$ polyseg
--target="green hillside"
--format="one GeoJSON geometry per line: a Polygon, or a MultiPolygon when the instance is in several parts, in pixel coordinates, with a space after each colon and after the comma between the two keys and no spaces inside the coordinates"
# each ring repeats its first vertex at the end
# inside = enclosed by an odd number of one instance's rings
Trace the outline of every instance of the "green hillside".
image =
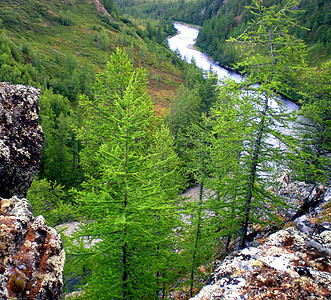
{"type": "MultiPolygon", "coordinates": [[[[232,0],[223,3],[217,15],[206,21],[204,23],[197,40],[197,46],[218,61],[223,64],[231,66],[238,62],[239,57],[234,48],[225,41],[231,37],[235,37],[242,33],[247,27],[252,16],[246,6],[253,2],[249,0],[232,0]]],[[[292,30],[292,34],[298,38],[302,39],[308,46],[308,61],[313,65],[319,65],[321,62],[329,60],[331,56],[330,46],[331,38],[331,25],[330,2],[323,0],[314,1],[310,0],[305,0],[300,2],[298,7],[299,11],[294,22],[299,26],[292,30]]],[[[274,6],[281,7],[285,1],[271,0],[265,2],[269,6],[274,6]]]]}
{"type": "MultiPolygon", "coordinates": [[[[42,214],[49,226],[68,225],[72,229],[80,222],[81,229],[71,237],[63,236],[63,244],[67,254],[64,277],[64,292],[70,292],[82,288],[75,299],[189,299],[205,284],[213,271],[213,259],[220,260],[230,252],[245,247],[250,233],[264,230],[271,231],[284,226],[285,219],[282,213],[287,205],[277,193],[280,178],[326,186],[331,182],[330,169],[331,138],[330,121],[330,5],[324,0],[303,0],[300,5],[307,11],[296,14],[297,2],[290,0],[257,0],[250,9],[256,13],[251,15],[245,6],[251,4],[252,0],[28,0],[7,0],[0,2],[0,81],[31,85],[41,89],[39,122],[45,134],[39,171],[27,195],[35,216],[42,214]],[[167,47],[166,38],[175,33],[172,20],[202,25],[197,43],[200,48],[222,64],[234,66],[238,61],[247,79],[241,82],[228,81],[219,85],[216,77],[206,76],[192,63],[185,63],[167,47]],[[276,94],[297,95],[301,108],[296,121],[295,114],[272,104],[276,94]],[[310,64],[319,68],[307,66],[305,59],[305,46],[298,37],[308,43],[310,64]],[[188,186],[195,188],[186,192],[187,197],[182,195],[188,186]],[[230,37],[239,48],[227,42],[230,37]],[[298,29],[294,30],[293,23],[298,23],[298,29]],[[251,19],[256,26],[248,26],[251,19]]],[[[25,299],[20,289],[18,298],[25,299]]],[[[22,287],[27,291],[30,284],[22,287]]]]}
{"type": "MultiPolygon", "coordinates": [[[[233,47],[225,41],[231,37],[236,37],[247,28],[247,23],[251,18],[249,11],[245,8],[253,2],[250,0],[231,0],[227,1],[217,0],[170,0],[168,1],[118,0],[116,2],[121,12],[135,17],[157,19],[161,19],[181,21],[202,26],[197,42],[197,46],[217,61],[225,65],[232,66],[239,60],[239,56],[233,47]]],[[[318,65],[322,62],[330,59],[331,24],[330,3],[324,0],[313,1],[311,0],[302,0],[297,8],[303,11],[299,13],[296,20],[299,27],[292,33],[297,37],[303,39],[308,46],[308,59],[312,65],[318,65]]],[[[269,0],[265,2],[267,6],[275,5],[281,7],[285,1],[277,0],[269,0]]]]}
{"type": "Polygon", "coordinates": [[[213,0],[215,1],[207,0],[169,0],[165,1],[159,0],[155,1],[149,0],[150,1],[142,0],[114,0],[121,13],[130,15],[135,17],[157,19],[176,20],[198,25],[202,25],[204,21],[211,18],[212,16],[217,15],[220,8],[223,2],[222,0],[213,0]]]}
{"type": "MultiPolygon", "coordinates": [[[[114,52],[117,47],[124,48],[136,66],[142,66],[148,69],[149,81],[148,88],[155,101],[158,110],[162,111],[169,108],[169,102],[182,80],[181,70],[175,66],[182,63],[170,51],[156,42],[149,39],[150,33],[145,30],[144,23],[140,27],[128,19],[119,16],[116,10],[110,12],[98,11],[95,1],[80,0],[64,1],[40,1],[34,0],[27,2],[10,0],[0,3],[0,61],[1,65],[0,76],[0,81],[5,81],[35,85],[41,87],[52,87],[54,91],[62,94],[72,100],[76,100],[81,93],[89,93],[96,72],[103,70],[110,53],[114,52]]],[[[165,39],[165,33],[162,32],[161,38],[165,39]]]]}
{"type": "MultiPolygon", "coordinates": [[[[41,89],[40,105],[40,122],[46,135],[39,172],[39,179],[46,179],[50,182],[41,182],[31,194],[46,193],[45,199],[53,199],[54,185],[61,184],[59,190],[63,191],[80,184],[84,176],[80,163],[79,153],[82,146],[76,139],[73,126],[81,126],[83,118],[77,107],[82,94],[93,97],[92,88],[97,74],[103,71],[109,58],[117,48],[123,49],[132,62],[135,68],[141,67],[146,70],[147,82],[147,93],[151,96],[156,115],[164,115],[170,111],[170,106],[185,78],[182,61],[167,46],[165,37],[175,31],[169,24],[153,22],[153,24],[140,20],[138,25],[135,21],[121,16],[111,1],[103,1],[108,11],[102,6],[100,1],[74,0],[63,1],[59,0],[45,1],[34,0],[28,1],[0,1],[0,80],[15,84],[27,84],[41,89]]],[[[55,219],[51,223],[61,222],[62,218],[57,210],[53,215],[55,219]]],[[[64,193],[62,198],[70,199],[64,193]]],[[[46,212],[39,211],[46,216],[46,212]]],[[[43,203],[40,208],[45,208],[43,203]]]]}

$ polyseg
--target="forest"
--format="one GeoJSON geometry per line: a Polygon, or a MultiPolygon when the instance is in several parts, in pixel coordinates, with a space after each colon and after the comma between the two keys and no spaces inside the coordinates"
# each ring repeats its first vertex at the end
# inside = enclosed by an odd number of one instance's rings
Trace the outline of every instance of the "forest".
{"type": "Polygon", "coordinates": [[[97,11],[94,1],[79,0],[29,1],[29,5],[23,1],[8,0],[0,3],[0,81],[35,86],[41,90],[39,121],[46,136],[39,172],[27,195],[35,215],[42,214],[50,227],[79,221],[81,229],[71,237],[62,235],[67,256],[65,274],[66,292],[81,289],[80,299],[166,299],[174,288],[186,290],[190,298],[197,293],[212,271],[212,260],[223,259],[230,250],[245,248],[249,230],[253,228],[282,228],[284,220],[276,211],[287,205],[273,193],[277,186],[277,179],[286,172],[294,180],[330,185],[331,132],[330,89],[330,4],[325,0],[241,1],[180,0],[158,1],[126,0],[102,0],[105,11],[97,11]],[[194,63],[184,63],[177,53],[168,50],[167,37],[176,34],[173,20],[201,27],[196,46],[221,64],[230,67],[245,75],[245,81],[237,83],[229,79],[219,83],[216,77],[202,72],[194,63]],[[275,94],[282,94],[296,101],[301,108],[296,114],[274,108],[270,103],[275,94]],[[182,196],[183,191],[198,185],[198,196],[194,201],[182,196]],[[271,137],[280,141],[277,147],[270,142],[271,137]],[[290,135],[280,129],[290,128],[295,133],[290,135]]]}

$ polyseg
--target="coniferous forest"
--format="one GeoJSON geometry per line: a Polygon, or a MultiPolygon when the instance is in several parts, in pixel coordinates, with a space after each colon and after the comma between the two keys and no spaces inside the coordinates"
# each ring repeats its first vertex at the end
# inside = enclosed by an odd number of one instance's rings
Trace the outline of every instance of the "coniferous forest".
{"type": "Polygon", "coordinates": [[[226,1],[198,0],[114,0],[93,1],[79,0],[27,1],[9,0],[0,2],[0,81],[35,86],[41,90],[39,121],[46,136],[39,172],[27,194],[35,215],[43,215],[50,226],[80,222],[81,229],[70,237],[63,234],[63,241],[66,252],[65,292],[82,289],[79,299],[165,299],[174,287],[184,289],[193,297],[212,271],[212,260],[223,258],[231,247],[241,249],[245,247],[250,228],[281,228],[284,220],[276,211],[287,204],[272,192],[277,188],[277,179],[286,172],[294,180],[330,185],[331,156],[330,63],[331,18],[330,3],[323,0],[263,0],[230,0],[226,1]],[[229,79],[219,82],[214,75],[202,72],[194,63],[188,64],[168,48],[167,37],[175,35],[174,20],[200,27],[196,46],[220,64],[231,68],[244,75],[246,79],[239,83],[229,79]],[[276,94],[281,94],[296,102],[301,107],[295,114],[270,105],[276,94]],[[194,200],[181,196],[187,188],[198,186],[198,195],[194,200]],[[284,133],[290,126],[293,134],[284,133]],[[271,139],[280,141],[275,147],[271,139]]]}

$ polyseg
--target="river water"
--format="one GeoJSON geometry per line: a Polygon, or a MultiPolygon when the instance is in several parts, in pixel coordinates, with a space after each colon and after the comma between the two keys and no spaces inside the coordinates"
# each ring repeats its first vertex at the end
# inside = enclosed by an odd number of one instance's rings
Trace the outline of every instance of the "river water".
{"type": "MultiPolygon", "coordinates": [[[[216,63],[209,57],[205,54],[199,51],[193,47],[197,38],[199,33],[198,29],[190,26],[175,22],[174,25],[178,32],[177,35],[168,38],[168,42],[169,48],[173,51],[178,51],[182,59],[190,63],[193,59],[198,67],[207,72],[211,71],[217,74],[219,80],[226,78],[231,78],[237,82],[243,81],[244,77],[233,71],[224,68],[220,66],[216,63]]],[[[295,103],[284,97],[279,96],[277,99],[281,101],[288,112],[299,109],[299,106],[295,104],[295,103]]],[[[273,107],[278,106],[277,101],[272,101],[269,105],[273,107]]]]}

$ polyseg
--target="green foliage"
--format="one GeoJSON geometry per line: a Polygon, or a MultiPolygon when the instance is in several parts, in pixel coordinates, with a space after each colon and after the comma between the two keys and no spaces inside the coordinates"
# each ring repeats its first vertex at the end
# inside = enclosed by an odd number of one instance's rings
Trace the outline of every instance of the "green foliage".
{"type": "Polygon", "coordinates": [[[115,9],[114,5],[114,1],[112,0],[103,0],[102,2],[104,7],[108,12],[109,13],[111,14],[114,10],[115,9]]]}
{"type": "Polygon", "coordinates": [[[331,144],[331,126],[330,93],[331,63],[329,62],[322,65],[320,69],[313,69],[306,73],[305,80],[305,84],[301,93],[303,98],[300,113],[300,127],[298,128],[300,132],[300,138],[302,147],[300,163],[295,168],[298,176],[300,180],[304,180],[308,182],[327,184],[331,179],[330,174],[331,160],[330,162],[331,144]]]}
{"type": "Polygon", "coordinates": [[[191,65],[187,65],[184,70],[185,78],[185,85],[180,88],[176,98],[173,102],[171,108],[171,114],[167,121],[171,130],[174,135],[177,152],[185,166],[192,159],[189,151],[186,151],[194,145],[190,137],[192,134],[191,126],[200,124],[202,112],[208,114],[210,109],[216,101],[217,97],[217,93],[215,87],[217,80],[216,78],[212,76],[204,77],[201,71],[197,68],[193,62],[191,65]]]}
{"type": "Polygon", "coordinates": [[[181,158],[185,161],[186,149],[189,145],[188,141],[189,135],[190,130],[189,129],[192,124],[199,122],[200,113],[199,108],[201,100],[196,90],[191,90],[186,87],[182,87],[179,91],[177,95],[177,99],[173,102],[170,122],[170,127],[175,137],[176,141],[176,148],[178,153],[181,158]]]}
{"type": "Polygon", "coordinates": [[[147,34],[146,34],[149,39],[154,40],[158,43],[160,44],[164,44],[167,36],[172,35],[176,33],[176,31],[174,27],[171,22],[162,21],[154,25],[149,21],[147,21],[146,30],[145,30],[147,34]]]}
{"type": "Polygon", "coordinates": [[[236,36],[242,33],[247,26],[240,24],[239,26],[238,21],[241,20],[243,24],[249,20],[248,12],[244,11],[244,6],[250,3],[252,1],[246,1],[234,0],[225,3],[220,9],[220,13],[216,16],[210,19],[207,19],[200,30],[196,45],[217,61],[224,65],[231,66],[238,61],[239,57],[238,53],[235,50],[234,46],[226,43],[227,39],[232,36],[236,36]],[[240,19],[235,17],[240,15],[240,19]]]}
{"type": "Polygon", "coordinates": [[[70,204],[66,198],[66,193],[64,187],[56,183],[57,182],[52,183],[45,179],[38,179],[36,178],[33,182],[27,194],[27,198],[31,204],[33,211],[35,216],[43,215],[46,221],[49,226],[54,226],[70,221],[74,219],[76,215],[75,214],[76,208],[71,204],[70,204]]]}
{"type": "Polygon", "coordinates": [[[267,7],[262,3],[258,4],[254,1],[254,5],[249,8],[253,16],[253,20],[249,22],[247,30],[236,38],[232,38],[229,40],[240,48],[243,57],[242,62],[238,63],[237,67],[243,70],[247,76],[247,80],[257,83],[261,82],[261,87],[269,94],[273,92],[286,94],[290,88],[287,82],[298,75],[305,70],[306,65],[305,60],[306,56],[305,49],[306,47],[302,40],[296,38],[291,34],[291,30],[297,27],[296,17],[297,13],[295,9],[296,1],[289,1],[280,9],[277,5],[267,7]]]}
{"type": "MultiPolygon", "coordinates": [[[[250,5],[254,2],[250,0],[240,1],[242,0],[232,0],[224,3],[220,8],[219,13],[211,18],[206,19],[200,31],[196,45],[217,61],[224,65],[233,66],[241,60],[233,46],[229,45],[225,41],[231,37],[235,37],[242,33],[248,28],[251,17],[246,9],[246,5],[250,5]]],[[[313,63],[319,62],[318,57],[323,60],[329,59],[330,53],[330,42],[331,38],[329,10],[330,10],[328,1],[322,0],[317,1],[309,0],[303,0],[298,5],[298,9],[301,9],[296,18],[297,27],[290,29],[291,34],[293,34],[298,38],[302,39],[310,46],[309,50],[311,54],[310,59],[313,63]]],[[[266,6],[273,6],[279,9],[285,5],[286,1],[268,1],[266,6]]]]}
{"type": "Polygon", "coordinates": [[[207,140],[209,144],[210,162],[213,167],[210,173],[211,178],[206,185],[215,192],[214,198],[211,204],[213,208],[217,213],[215,224],[220,230],[220,236],[239,236],[245,220],[245,206],[249,191],[251,194],[250,205],[255,208],[249,212],[249,223],[264,226],[273,222],[279,222],[274,214],[274,207],[283,204],[280,200],[274,197],[270,190],[272,186],[277,184],[277,178],[285,163],[286,153],[284,148],[270,144],[270,138],[274,135],[281,136],[280,132],[273,125],[274,114],[271,110],[265,115],[263,124],[261,124],[263,117],[261,110],[261,94],[252,94],[248,97],[241,94],[239,89],[232,89],[236,85],[233,83],[220,89],[220,100],[210,113],[210,117],[205,120],[206,124],[212,128],[210,135],[207,140]]]}
{"type": "MultiPolygon", "coordinates": [[[[0,1],[0,18],[2,19],[4,28],[1,32],[1,44],[4,39],[5,47],[0,47],[0,59],[1,63],[0,80],[31,85],[42,88],[52,87],[55,92],[64,95],[72,101],[78,100],[80,94],[90,95],[90,91],[94,78],[94,73],[102,68],[106,62],[109,54],[118,46],[125,47],[134,44],[133,56],[137,60],[137,64],[141,64],[153,69],[158,67],[153,59],[154,56],[163,62],[162,72],[171,72],[180,73],[179,69],[173,70],[171,51],[162,46],[156,44],[153,49],[144,54],[141,49],[148,47],[149,40],[144,33],[143,29],[139,27],[130,19],[117,16],[115,5],[112,15],[103,15],[97,11],[95,2],[90,2],[83,0],[77,0],[74,4],[69,1],[42,1],[32,0],[26,3],[9,0],[5,3],[0,1]],[[19,16],[16,22],[6,22],[9,10],[19,16]],[[68,72],[67,67],[68,59],[75,61],[75,67],[68,72]],[[25,52],[27,44],[30,51],[25,52]],[[166,57],[163,57],[163,52],[167,52],[166,57]]],[[[106,1],[109,5],[113,1],[106,1]]]]}
{"type": "Polygon", "coordinates": [[[159,131],[155,128],[156,123],[150,98],[145,94],[146,78],[143,70],[134,68],[127,55],[117,49],[108,62],[104,73],[98,74],[93,90],[95,98],[81,97],[80,106],[86,114],[83,127],[78,130],[78,138],[85,146],[81,153],[82,164],[88,177],[83,184],[83,190],[77,192],[77,201],[80,205],[86,222],[82,231],[77,234],[75,238],[84,237],[91,241],[96,238],[101,239],[94,247],[76,249],[77,258],[86,260],[90,266],[94,266],[85,292],[88,299],[104,299],[121,298],[126,299],[155,298],[162,285],[169,281],[169,272],[175,256],[173,250],[174,244],[171,229],[176,227],[178,214],[175,196],[178,192],[178,186],[174,182],[179,164],[171,145],[172,138],[164,126],[159,131]]]}
{"type": "Polygon", "coordinates": [[[14,82],[24,84],[41,86],[45,83],[43,76],[45,76],[43,67],[40,63],[40,57],[38,53],[32,51],[30,47],[26,44],[22,45],[16,45],[4,32],[0,34],[0,61],[1,65],[0,74],[0,81],[14,82]],[[29,55],[30,61],[32,62],[25,64],[24,61],[24,56],[29,55]]]}
{"type": "Polygon", "coordinates": [[[3,23],[17,23],[18,17],[18,15],[13,8],[9,7],[5,7],[2,9],[1,16],[3,23]]]}
{"type": "Polygon", "coordinates": [[[58,22],[62,25],[67,26],[73,25],[73,22],[70,16],[70,11],[65,11],[67,12],[60,11],[60,12],[57,18],[58,22]]]}
{"type": "Polygon", "coordinates": [[[225,225],[223,229],[228,235],[240,233],[241,237],[240,248],[245,247],[248,225],[265,222],[269,223],[280,220],[275,219],[274,207],[284,204],[269,191],[275,184],[283,169],[288,167],[288,152],[292,152],[294,148],[294,142],[291,137],[282,132],[292,119],[274,96],[274,92],[287,90],[288,86],[284,82],[284,76],[293,76],[304,68],[304,47],[301,41],[295,40],[289,31],[296,24],[292,18],[297,2],[289,0],[281,9],[275,6],[265,7],[263,2],[257,1],[250,8],[254,16],[247,30],[237,38],[231,41],[244,48],[244,58],[239,65],[246,72],[246,79],[243,83],[226,82],[220,87],[221,98],[206,120],[208,126],[212,128],[210,138],[210,152],[212,165],[217,167],[211,173],[211,189],[215,191],[218,200],[222,209],[218,211],[225,225]],[[274,100],[278,105],[272,104],[274,100]]]}
{"type": "Polygon", "coordinates": [[[57,182],[64,185],[72,185],[80,183],[83,176],[82,171],[79,165],[79,154],[78,152],[80,147],[79,142],[75,140],[73,128],[74,125],[78,126],[78,118],[77,113],[74,112],[68,99],[59,94],[55,94],[52,89],[42,91],[42,93],[39,101],[40,111],[40,123],[45,134],[45,141],[42,154],[40,169],[40,176],[44,177],[53,182],[57,182]]]}
{"type": "MultiPolygon", "coordinates": [[[[187,150],[190,160],[187,167],[192,173],[195,182],[199,184],[199,194],[190,206],[190,221],[183,248],[184,255],[186,256],[185,260],[189,262],[188,271],[190,274],[190,296],[193,296],[194,287],[199,285],[197,276],[203,275],[198,271],[198,266],[205,265],[215,257],[216,249],[219,242],[219,235],[217,227],[219,222],[216,218],[212,220],[215,213],[215,205],[211,205],[214,199],[206,188],[206,184],[209,179],[210,172],[213,167],[210,163],[210,158],[208,146],[209,142],[207,137],[210,129],[205,126],[205,123],[201,122],[198,124],[191,124],[189,131],[189,141],[191,145],[187,150]]],[[[206,115],[202,115],[203,121],[206,115]]]]}
{"type": "Polygon", "coordinates": [[[202,25],[204,20],[218,13],[219,8],[222,4],[221,0],[171,0],[163,1],[165,0],[155,0],[151,1],[141,0],[116,0],[116,3],[120,11],[124,14],[128,14],[138,18],[161,20],[175,20],[189,23],[202,25]]]}

